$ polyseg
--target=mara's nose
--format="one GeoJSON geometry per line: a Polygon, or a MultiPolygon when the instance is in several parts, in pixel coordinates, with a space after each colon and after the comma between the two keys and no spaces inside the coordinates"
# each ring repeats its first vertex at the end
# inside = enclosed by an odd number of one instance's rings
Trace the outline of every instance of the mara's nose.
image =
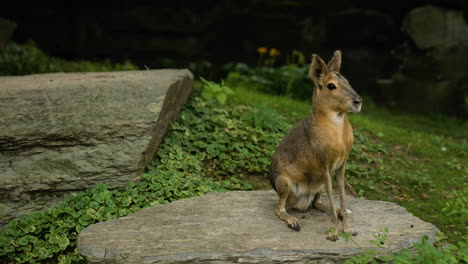
{"type": "Polygon", "coordinates": [[[358,98],[354,98],[353,100],[353,104],[358,105],[362,103],[362,98],[360,97],[358,98]]]}

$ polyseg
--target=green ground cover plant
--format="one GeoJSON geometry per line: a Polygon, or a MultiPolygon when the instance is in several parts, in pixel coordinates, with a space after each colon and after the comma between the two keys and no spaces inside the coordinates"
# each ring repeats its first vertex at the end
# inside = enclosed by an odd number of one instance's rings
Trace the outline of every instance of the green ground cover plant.
{"type": "Polygon", "coordinates": [[[271,94],[284,96],[301,99],[305,99],[310,97],[309,89],[310,85],[310,80],[308,76],[309,66],[305,62],[305,56],[301,51],[293,50],[287,57],[287,62],[285,66],[273,67],[276,59],[281,53],[274,48],[259,47],[257,51],[259,54],[258,62],[256,67],[251,67],[244,63],[231,62],[224,65],[224,70],[228,72],[227,80],[231,85],[249,87],[249,89],[271,94]]]}
{"type": "Polygon", "coordinates": [[[105,60],[101,62],[94,62],[85,60],[77,61],[70,61],[48,56],[46,53],[44,53],[34,42],[30,41],[24,44],[19,44],[12,42],[9,43],[4,47],[0,49],[0,76],[5,75],[23,75],[40,73],[59,72],[92,72],[113,71],[138,70],[138,67],[127,60],[122,63],[113,63],[109,60],[105,60]]]}
{"type": "MultiPolygon", "coordinates": [[[[388,239],[389,230],[386,228],[379,233],[372,236],[375,238],[369,241],[375,248],[365,250],[364,254],[360,255],[354,256],[344,262],[346,264],[373,264],[384,263],[403,264],[407,263],[416,264],[424,264],[428,263],[437,264],[450,264],[465,263],[468,261],[468,257],[465,250],[467,246],[465,242],[458,242],[457,245],[434,246],[430,239],[426,236],[423,237],[420,242],[413,243],[412,248],[382,256],[379,250],[383,248],[388,239]]],[[[351,242],[359,248],[363,247],[353,239],[352,234],[348,233],[345,233],[341,235],[345,240],[347,242],[351,242]]]]}
{"type": "Polygon", "coordinates": [[[231,84],[235,82],[237,86],[247,86],[258,91],[278,95],[287,96],[295,98],[304,99],[308,97],[309,93],[308,89],[310,81],[308,77],[308,67],[293,64],[289,65],[285,65],[278,68],[274,68],[265,66],[252,68],[242,63],[237,63],[235,64],[226,64],[225,69],[230,71],[227,80],[231,84]]]}

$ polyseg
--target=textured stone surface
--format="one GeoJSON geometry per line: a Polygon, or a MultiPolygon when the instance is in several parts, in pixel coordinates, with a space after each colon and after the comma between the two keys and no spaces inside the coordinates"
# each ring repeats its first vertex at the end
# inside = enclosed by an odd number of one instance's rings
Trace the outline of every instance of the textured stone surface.
{"type": "Polygon", "coordinates": [[[130,181],[136,181],[148,162],[152,159],[170,120],[174,119],[191,92],[194,78],[188,70],[155,70],[146,71],[87,73],[59,73],[0,78],[0,187],[0,204],[6,209],[0,217],[4,221],[21,214],[41,210],[60,200],[64,194],[90,187],[99,182],[105,183],[112,188],[124,187],[130,181]]]}
{"type": "Polygon", "coordinates": [[[215,193],[144,209],[132,215],[90,226],[79,234],[78,249],[89,263],[339,263],[353,255],[361,253],[372,246],[368,241],[374,239],[372,235],[388,227],[390,232],[388,242],[383,247],[383,251],[397,251],[408,247],[414,242],[419,241],[423,235],[434,237],[438,229],[431,224],[424,222],[407,212],[405,208],[389,202],[365,200],[349,196],[350,222],[359,235],[354,238],[364,249],[360,249],[351,242],[347,243],[342,239],[336,242],[326,240],[326,231],[329,226],[329,217],[324,213],[314,210],[292,213],[300,220],[302,229],[299,233],[288,228],[285,223],[277,218],[273,210],[277,200],[276,194],[272,191],[215,193]]]}

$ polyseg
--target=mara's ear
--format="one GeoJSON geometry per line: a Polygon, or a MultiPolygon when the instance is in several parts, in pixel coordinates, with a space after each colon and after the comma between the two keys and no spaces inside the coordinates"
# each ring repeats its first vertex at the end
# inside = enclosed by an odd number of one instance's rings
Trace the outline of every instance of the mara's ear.
{"type": "Polygon", "coordinates": [[[309,76],[314,83],[315,86],[320,89],[322,88],[323,84],[322,82],[324,77],[329,71],[327,66],[323,60],[316,54],[312,54],[312,62],[309,71],[309,76]]]}
{"type": "Polygon", "coordinates": [[[328,64],[328,69],[331,71],[339,72],[340,70],[342,58],[341,60],[341,51],[339,50],[335,50],[333,56],[330,60],[328,64]]]}

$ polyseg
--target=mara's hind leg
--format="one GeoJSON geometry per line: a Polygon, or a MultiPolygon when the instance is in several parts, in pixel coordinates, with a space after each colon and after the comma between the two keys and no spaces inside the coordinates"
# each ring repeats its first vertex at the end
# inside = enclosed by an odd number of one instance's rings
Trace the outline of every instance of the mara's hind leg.
{"type": "Polygon", "coordinates": [[[276,214],[279,218],[287,223],[289,227],[296,231],[300,231],[300,226],[298,220],[294,217],[286,212],[286,210],[285,205],[289,195],[292,195],[291,190],[291,186],[289,186],[289,184],[287,180],[280,176],[276,179],[276,180],[275,184],[277,193],[279,197],[278,205],[276,206],[275,211],[276,214]]]}
{"type": "MultiPolygon", "coordinates": [[[[312,207],[320,211],[325,212],[331,212],[331,210],[329,206],[322,203],[320,198],[321,196],[321,192],[317,192],[319,193],[316,193],[315,197],[312,203],[312,207]]],[[[338,216],[339,220],[340,219],[342,218],[341,214],[341,210],[338,208],[336,208],[336,212],[338,216]]]]}

